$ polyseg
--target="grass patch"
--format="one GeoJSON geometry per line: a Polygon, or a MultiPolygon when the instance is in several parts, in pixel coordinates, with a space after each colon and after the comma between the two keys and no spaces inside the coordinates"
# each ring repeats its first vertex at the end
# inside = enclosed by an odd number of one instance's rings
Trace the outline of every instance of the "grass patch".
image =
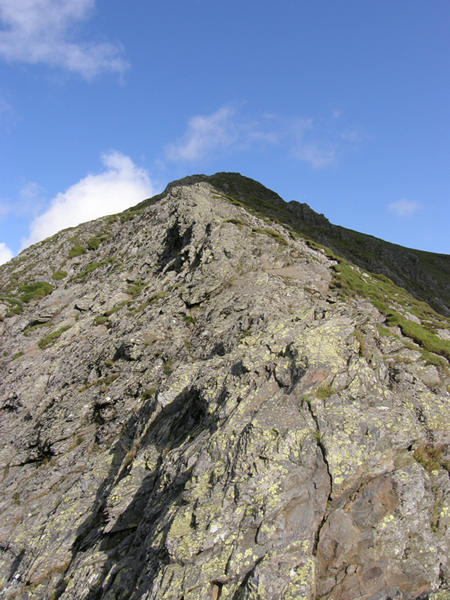
{"type": "MultiPolygon", "coordinates": [[[[426,360],[431,364],[443,364],[438,357],[433,358],[433,354],[442,356],[450,361],[450,341],[440,339],[431,329],[447,327],[447,322],[437,313],[425,303],[417,300],[408,292],[394,284],[391,280],[383,275],[368,274],[344,261],[334,267],[336,275],[334,280],[330,286],[338,291],[342,297],[360,295],[370,300],[373,305],[385,315],[387,324],[392,327],[399,326],[403,335],[412,339],[427,353],[426,360]],[[396,304],[418,318],[422,322],[420,324],[408,319],[395,310],[396,304]]],[[[388,335],[388,330],[379,328],[380,335],[388,335]]]]}
{"type": "Polygon", "coordinates": [[[18,298],[6,296],[0,296],[0,300],[7,302],[10,308],[10,309],[6,315],[8,317],[15,315],[19,315],[23,313],[23,307],[22,303],[18,298]]]}
{"type": "Polygon", "coordinates": [[[390,329],[379,324],[377,324],[377,328],[380,335],[380,336],[385,337],[392,337],[395,335],[390,329]]]}
{"type": "Polygon", "coordinates": [[[51,333],[47,336],[39,341],[39,347],[42,349],[55,341],[66,331],[72,327],[70,325],[61,328],[51,333]]]}
{"type": "Polygon", "coordinates": [[[247,329],[242,332],[239,338],[239,342],[246,338],[251,336],[252,335],[252,331],[249,329],[247,329]]]}
{"type": "Polygon", "coordinates": [[[195,318],[189,315],[184,315],[184,317],[183,317],[186,324],[194,324],[195,322],[195,318]]]}
{"type": "Polygon", "coordinates": [[[440,469],[443,467],[448,470],[450,466],[449,464],[444,462],[442,458],[445,452],[445,446],[433,446],[429,444],[419,444],[413,454],[414,459],[426,470],[431,473],[432,471],[440,469]]]}
{"type": "Polygon", "coordinates": [[[101,325],[105,324],[108,320],[108,317],[106,316],[97,316],[95,319],[95,325],[101,325]]]}
{"type": "Polygon", "coordinates": [[[242,226],[246,226],[250,225],[246,222],[238,218],[230,218],[225,220],[224,219],[224,224],[227,223],[231,223],[236,225],[240,228],[242,228],[242,226]]]}
{"type": "Polygon", "coordinates": [[[83,386],[80,388],[80,392],[82,392],[94,386],[99,387],[101,387],[102,391],[106,391],[107,386],[114,382],[120,377],[120,376],[119,372],[115,374],[107,377],[101,378],[96,381],[83,386]]]}
{"type": "Polygon", "coordinates": [[[70,281],[78,280],[82,279],[95,270],[104,265],[106,265],[114,261],[112,260],[114,259],[107,259],[109,260],[99,262],[95,262],[89,263],[85,269],[80,273],[79,274],[72,277],[70,281]]]}
{"type": "Polygon", "coordinates": [[[419,347],[408,341],[402,340],[405,346],[414,351],[418,351],[422,354],[422,358],[426,363],[428,365],[433,365],[437,367],[441,366],[442,367],[448,367],[448,363],[444,357],[437,355],[426,350],[419,346],[419,347]]]}
{"type": "Polygon", "coordinates": [[[123,223],[130,221],[134,219],[136,215],[132,212],[124,212],[126,213],[121,213],[119,216],[120,221],[123,223]]]}
{"type": "Polygon", "coordinates": [[[142,395],[141,396],[141,400],[146,400],[152,397],[156,393],[157,389],[155,386],[154,388],[150,388],[144,391],[142,395]]]}
{"type": "Polygon", "coordinates": [[[26,285],[19,287],[18,291],[23,293],[21,294],[20,299],[22,303],[27,303],[33,300],[37,300],[42,298],[49,294],[53,291],[53,286],[46,282],[37,282],[35,283],[26,285]]]}
{"type": "Polygon", "coordinates": [[[27,336],[35,330],[44,327],[48,326],[52,323],[48,322],[44,322],[42,323],[38,323],[34,325],[30,326],[27,327],[24,332],[24,336],[27,336]]]}
{"type": "Polygon", "coordinates": [[[425,350],[432,353],[443,356],[448,360],[450,360],[450,342],[446,340],[443,340],[433,333],[429,331],[422,326],[405,318],[397,313],[390,312],[387,316],[387,321],[390,326],[399,326],[404,336],[412,339],[425,350]]]}
{"type": "Polygon", "coordinates": [[[173,372],[174,370],[173,365],[173,361],[171,360],[167,360],[164,364],[164,371],[169,377],[173,372]]]}
{"type": "Polygon", "coordinates": [[[107,240],[109,236],[104,235],[102,236],[97,236],[93,237],[88,240],[87,245],[88,250],[97,250],[102,243],[106,240],[107,240]]]}
{"type": "Polygon", "coordinates": [[[322,400],[325,400],[335,393],[331,386],[325,386],[327,387],[320,388],[316,393],[316,397],[322,400]]]}
{"type": "Polygon", "coordinates": [[[68,274],[67,272],[62,270],[58,270],[52,274],[52,279],[57,281],[60,280],[64,279],[67,275],[68,274]]]}
{"type": "Polygon", "coordinates": [[[355,336],[359,344],[359,352],[360,356],[365,356],[366,349],[366,345],[362,334],[360,330],[355,330],[355,336]]]}
{"type": "Polygon", "coordinates": [[[75,245],[70,249],[68,254],[68,258],[74,258],[81,255],[86,254],[86,248],[80,245],[75,245]]]}
{"type": "Polygon", "coordinates": [[[128,301],[123,301],[116,307],[110,310],[105,313],[105,316],[108,317],[118,312],[125,306],[130,302],[128,301]]]}
{"type": "Polygon", "coordinates": [[[12,359],[13,361],[17,359],[18,358],[22,357],[24,354],[24,352],[22,351],[21,351],[17,352],[17,353],[13,355],[12,359]]]}
{"type": "Polygon", "coordinates": [[[142,292],[147,286],[147,284],[142,280],[136,282],[132,285],[127,288],[126,293],[131,295],[134,299],[139,296],[142,292]]]}

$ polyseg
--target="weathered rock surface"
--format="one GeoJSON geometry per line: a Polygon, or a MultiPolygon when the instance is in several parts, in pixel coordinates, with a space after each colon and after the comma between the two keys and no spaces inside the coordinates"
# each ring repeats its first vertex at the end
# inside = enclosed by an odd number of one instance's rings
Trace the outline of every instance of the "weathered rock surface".
{"type": "MultiPolygon", "coordinates": [[[[446,358],[433,359],[399,330],[385,327],[386,317],[362,296],[344,298],[331,288],[335,262],[284,227],[263,220],[234,204],[208,182],[194,179],[170,187],[164,196],[137,212],[101,219],[64,232],[27,250],[2,268],[0,424],[0,597],[5,599],[168,600],[226,599],[235,600],[397,600],[450,598],[450,370],[446,358]],[[24,285],[45,281],[54,287],[23,301],[24,285]]],[[[443,321],[439,339],[447,340],[443,321]]]]}

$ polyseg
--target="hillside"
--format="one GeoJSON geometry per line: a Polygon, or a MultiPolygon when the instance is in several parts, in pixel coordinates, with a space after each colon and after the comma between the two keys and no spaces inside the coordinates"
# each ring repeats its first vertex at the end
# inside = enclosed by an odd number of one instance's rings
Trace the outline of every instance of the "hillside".
{"type": "MultiPolygon", "coordinates": [[[[165,194],[173,186],[183,182],[206,181],[222,192],[233,201],[241,204],[258,215],[288,226],[303,236],[331,249],[338,255],[368,271],[384,275],[400,286],[409,291],[416,299],[426,302],[437,311],[448,317],[450,313],[450,256],[411,249],[387,242],[369,235],[350,230],[343,227],[331,224],[327,218],[311,209],[307,204],[292,201],[288,203],[284,202],[279,195],[256,182],[237,173],[218,173],[211,176],[197,175],[169,184],[165,194]]],[[[162,194],[139,204],[137,208],[151,204],[164,195],[162,194]]]]}
{"type": "Polygon", "coordinates": [[[404,249],[402,255],[419,257],[410,270],[383,262],[392,245],[330,225],[305,205],[284,202],[277,194],[236,173],[193,177],[175,182],[163,193],[126,212],[68,229],[30,248],[0,269],[0,518],[0,598],[26,600],[325,600],[444,600],[450,598],[450,323],[447,314],[448,259],[404,249]],[[426,305],[420,282],[426,275],[439,283],[426,305]],[[393,267],[409,292],[386,277],[393,267]],[[428,259],[436,269],[427,273],[428,259]]]}

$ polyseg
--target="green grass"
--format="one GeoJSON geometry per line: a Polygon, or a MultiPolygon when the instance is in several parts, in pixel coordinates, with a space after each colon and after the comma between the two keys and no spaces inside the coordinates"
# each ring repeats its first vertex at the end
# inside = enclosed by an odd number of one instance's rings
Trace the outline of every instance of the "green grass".
{"type": "Polygon", "coordinates": [[[252,335],[252,331],[250,329],[246,329],[248,330],[245,330],[241,333],[239,338],[239,342],[246,338],[251,336],[252,335]]]}
{"type": "Polygon", "coordinates": [[[131,295],[134,299],[138,297],[141,293],[147,286],[147,284],[143,281],[145,280],[140,280],[131,285],[127,288],[126,293],[131,295]]]}
{"type": "Polygon", "coordinates": [[[114,308],[110,310],[105,313],[105,316],[108,317],[118,312],[123,308],[130,302],[128,301],[124,301],[114,308]]]}
{"type": "Polygon", "coordinates": [[[52,323],[48,322],[44,322],[42,323],[38,323],[29,327],[28,325],[24,331],[24,336],[28,336],[31,333],[37,329],[41,329],[40,328],[49,326],[52,323]]]}
{"type": "Polygon", "coordinates": [[[431,473],[432,471],[441,469],[443,466],[447,471],[450,465],[442,460],[445,453],[445,446],[433,446],[429,444],[425,444],[421,443],[416,449],[413,454],[415,460],[426,470],[431,473]]]}
{"type": "Polygon", "coordinates": [[[173,361],[171,360],[166,360],[163,367],[164,371],[168,377],[169,376],[173,373],[174,368],[173,367],[173,361]]]}
{"type": "Polygon", "coordinates": [[[250,225],[246,222],[240,219],[236,218],[231,218],[224,220],[224,224],[227,223],[231,223],[236,225],[240,228],[242,228],[242,226],[246,226],[250,225]]]}
{"type": "Polygon", "coordinates": [[[63,333],[71,328],[71,326],[70,325],[61,328],[51,333],[47,336],[39,341],[39,347],[42,349],[57,340],[63,333]]]}
{"type": "Polygon", "coordinates": [[[331,386],[327,386],[317,390],[316,395],[317,398],[324,400],[328,399],[329,397],[335,393],[331,386]]]}
{"type": "Polygon", "coordinates": [[[98,325],[102,325],[108,322],[108,316],[97,316],[95,319],[95,324],[98,325]]]}
{"type": "Polygon", "coordinates": [[[89,239],[87,243],[87,248],[92,251],[93,250],[97,250],[102,243],[106,240],[107,240],[109,236],[104,235],[102,236],[96,236],[89,239]]]}
{"type": "Polygon", "coordinates": [[[17,359],[18,358],[22,357],[24,354],[24,352],[22,351],[21,351],[17,352],[17,353],[13,355],[12,359],[13,361],[17,359]]]}
{"type": "Polygon", "coordinates": [[[62,270],[58,270],[52,274],[52,279],[57,281],[60,280],[61,280],[68,276],[66,275],[68,274],[67,272],[62,270]]]}
{"type": "Polygon", "coordinates": [[[79,256],[80,256],[86,253],[86,248],[80,245],[74,245],[69,251],[68,256],[69,258],[73,258],[79,256]]]}
{"type": "Polygon", "coordinates": [[[120,377],[120,373],[117,373],[107,377],[101,378],[96,381],[83,386],[80,388],[80,392],[82,392],[94,386],[99,387],[101,387],[103,391],[106,391],[107,386],[114,382],[120,377]]]}
{"type": "Polygon", "coordinates": [[[157,390],[157,388],[149,388],[143,392],[141,396],[141,400],[146,400],[154,395],[157,390]]]}
{"type": "Polygon", "coordinates": [[[387,314],[387,323],[391,326],[399,326],[404,336],[411,338],[413,340],[426,351],[443,356],[450,361],[450,341],[440,339],[437,335],[431,332],[422,326],[412,321],[406,319],[397,313],[391,313],[393,312],[387,314]]]}
{"type": "Polygon", "coordinates": [[[430,364],[443,364],[439,359],[433,358],[432,354],[441,356],[450,361],[450,341],[440,339],[432,329],[448,327],[448,322],[425,303],[415,299],[410,293],[396,285],[389,279],[383,275],[369,274],[364,275],[360,269],[351,265],[347,261],[343,261],[335,267],[335,277],[330,287],[338,291],[342,297],[360,295],[366,298],[386,316],[386,323],[392,327],[399,327],[403,335],[411,339],[418,344],[423,351],[427,353],[424,357],[430,364]],[[395,303],[420,320],[421,325],[407,318],[395,309],[395,303]]]}
{"type": "Polygon", "coordinates": [[[409,292],[398,286],[385,276],[366,272],[363,276],[364,271],[352,265],[345,260],[341,260],[340,264],[334,267],[336,275],[333,282],[330,287],[342,292],[353,295],[357,293],[366,297],[382,312],[386,313],[391,305],[393,301],[404,307],[407,311],[434,327],[448,327],[448,322],[427,304],[414,298],[409,292]]]}
{"type": "Polygon", "coordinates": [[[21,301],[17,298],[16,297],[4,296],[0,296],[0,300],[1,300],[8,303],[10,307],[10,309],[6,315],[8,317],[10,317],[14,315],[19,315],[23,313],[23,305],[21,301]]]}
{"type": "Polygon", "coordinates": [[[377,324],[377,328],[380,335],[384,337],[390,337],[394,336],[394,333],[388,328],[379,324],[377,324]]]}
{"type": "Polygon", "coordinates": [[[110,259],[103,261],[99,262],[95,262],[89,263],[85,269],[80,273],[78,275],[74,275],[70,280],[71,281],[79,280],[85,278],[86,276],[94,271],[100,267],[108,264],[114,261],[112,260],[114,259],[110,259]]]}
{"type": "Polygon", "coordinates": [[[18,288],[18,291],[22,293],[20,299],[23,303],[27,303],[33,300],[37,300],[42,298],[49,294],[53,291],[53,286],[46,282],[36,282],[36,283],[25,285],[18,288]]]}

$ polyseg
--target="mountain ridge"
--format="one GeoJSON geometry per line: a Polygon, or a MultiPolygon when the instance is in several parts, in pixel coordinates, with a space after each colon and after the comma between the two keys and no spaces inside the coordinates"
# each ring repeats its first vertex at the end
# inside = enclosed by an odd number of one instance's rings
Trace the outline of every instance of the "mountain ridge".
{"type": "Polygon", "coordinates": [[[0,598],[26,600],[295,600],[445,600],[450,595],[450,322],[384,276],[367,272],[280,221],[290,209],[246,178],[232,174],[220,174],[222,189],[199,177],[172,185],[165,193],[130,210],[64,231],[26,250],[0,270],[0,440],[0,598]]]}
{"type": "Polygon", "coordinates": [[[419,300],[427,302],[437,311],[450,317],[450,255],[428,252],[405,247],[331,223],[323,214],[316,213],[308,204],[295,201],[285,202],[279,195],[253,180],[236,173],[217,173],[211,176],[201,175],[189,176],[169,184],[163,193],[140,203],[135,208],[143,207],[158,200],[174,186],[206,181],[252,209],[288,225],[304,236],[329,248],[338,255],[366,270],[389,277],[396,284],[406,289],[419,300]],[[279,212],[273,212],[273,207],[277,208],[279,212]],[[268,203],[272,205],[272,210],[268,207],[268,203]]]}

